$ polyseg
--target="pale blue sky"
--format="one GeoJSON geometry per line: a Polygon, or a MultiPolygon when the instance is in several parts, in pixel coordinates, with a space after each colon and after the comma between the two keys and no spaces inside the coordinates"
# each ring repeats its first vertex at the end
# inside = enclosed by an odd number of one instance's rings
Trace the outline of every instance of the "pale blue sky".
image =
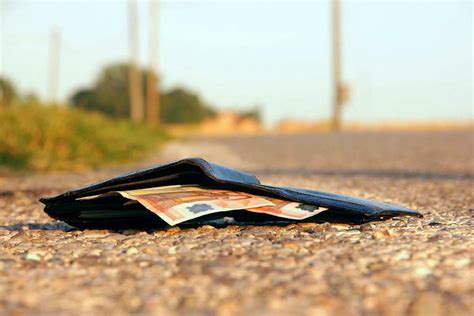
{"type": "MultiPolygon", "coordinates": [[[[160,69],[165,89],[179,84],[195,90],[210,104],[224,108],[242,108],[262,103],[266,121],[272,123],[284,117],[307,119],[323,119],[330,114],[330,1],[238,1],[163,1],[160,10],[160,69]]],[[[473,7],[471,1],[343,1],[343,76],[352,88],[352,98],[345,111],[345,118],[352,121],[448,119],[455,120],[472,118],[473,60],[473,7]]],[[[128,59],[126,1],[1,1],[0,72],[13,80],[22,92],[32,91],[46,98],[49,36],[52,26],[59,26],[62,34],[60,66],[60,98],[65,100],[75,89],[91,85],[102,65],[128,59]]],[[[140,61],[144,66],[147,62],[147,1],[140,1],[140,61]]]]}

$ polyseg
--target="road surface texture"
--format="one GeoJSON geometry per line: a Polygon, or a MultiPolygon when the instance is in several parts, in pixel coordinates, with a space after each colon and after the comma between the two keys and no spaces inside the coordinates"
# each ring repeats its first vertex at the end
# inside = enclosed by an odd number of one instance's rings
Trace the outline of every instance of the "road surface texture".
{"type": "Polygon", "coordinates": [[[169,144],[162,153],[146,163],[157,163],[189,156],[197,156],[254,173],[265,183],[304,187],[387,201],[420,210],[425,218],[396,218],[388,221],[354,226],[330,224],[302,224],[283,227],[228,227],[219,229],[209,226],[192,229],[171,228],[167,230],[142,232],[138,231],[76,230],[45,215],[37,201],[40,196],[51,195],[117,174],[133,167],[82,174],[58,173],[27,175],[6,175],[0,178],[0,314],[85,314],[232,315],[472,315],[474,306],[473,220],[474,210],[473,196],[474,138],[471,132],[400,132],[396,133],[352,133],[285,136],[268,136],[190,140],[169,144]]]}

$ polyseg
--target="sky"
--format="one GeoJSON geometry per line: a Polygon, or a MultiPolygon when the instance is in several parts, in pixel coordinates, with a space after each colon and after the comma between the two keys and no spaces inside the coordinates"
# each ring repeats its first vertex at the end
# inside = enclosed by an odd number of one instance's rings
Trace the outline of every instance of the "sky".
{"type": "MultiPolygon", "coordinates": [[[[273,124],[284,118],[311,120],[324,120],[331,114],[331,71],[330,0],[270,1],[266,0],[254,1],[170,1],[160,1],[159,66],[163,89],[182,86],[197,92],[205,101],[219,109],[244,109],[257,105],[261,106],[266,123],[273,124]]],[[[344,109],[344,119],[349,121],[464,120],[473,118],[473,4],[469,1],[342,1],[342,77],[351,89],[351,97],[344,109]]],[[[0,0],[0,74],[12,80],[22,93],[34,92],[42,98],[47,98],[49,40],[52,29],[56,27],[61,33],[59,65],[59,99],[65,101],[78,89],[92,85],[100,69],[107,64],[128,60],[127,0],[93,1],[18,1],[0,0]]],[[[147,34],[149,1],[139,1],[140,63],[145,67],[148,62],[147,34]]]]}

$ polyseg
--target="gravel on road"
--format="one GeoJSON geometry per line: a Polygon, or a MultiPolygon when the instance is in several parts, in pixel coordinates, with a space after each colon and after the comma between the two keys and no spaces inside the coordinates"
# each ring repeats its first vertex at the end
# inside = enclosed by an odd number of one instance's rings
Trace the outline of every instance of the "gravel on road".
{"type": "Polygon", "coordinates": [[[473,190],[474,168],[474,133],[466,132],[325,133],[309,135],[237,137],[217,139],[195,139],[171,143],[158,155],[143,163],[144,165],[193,156],[197,156],[256,174],[263,183],[303,187],[381,200],[416,209],[423,213],[424,218],[405,217],[361,225],[323,224],[306,223],[282,227],[264,226],[232,226],[221,228],[206,226],[190,229],[173,228],[157,231],[139,231],[77,230],[44,214],[38,200],[39,196],[55,194],[127,171],[135,166],[84,173],[11,174],[0,177],[0,314],[79,314],[212,315],[332,315],[468,315],[474,312],[474,203],[473,190]]]}

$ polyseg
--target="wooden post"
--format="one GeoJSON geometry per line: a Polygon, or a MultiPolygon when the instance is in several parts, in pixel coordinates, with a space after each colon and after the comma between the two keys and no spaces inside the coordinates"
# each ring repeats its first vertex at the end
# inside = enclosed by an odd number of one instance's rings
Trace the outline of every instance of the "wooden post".
{"type": "Polygon", "coordinates": [[[340,0],[332,0],[332,87],[333,91],[332,102],[332,113],[331,128],[335,131],[340,130],[341,126],[342,98],[341,97],[342,84],[341,81],[341,40],[340,17],[340,0]]]}
{"type": "Polygon", "coordinates": [[[149,69],[147,81],[147,95],[146,118],[148,123],[152,125],[158,125],[160,121],[160,106],[159,91],[158,68],[157,70],[158,62],[158,38],[159,34],[158,27],[159,25],[158,20],[159,4],[158,0],[150,0],[149,15],[149,69]]]}
{"type": "Polygon", "coordinates": [[[60,42],[61,38],[60,31],[58,27],[54,27],[51,31],[50,36],[49,59],[48,89],[48,96],[50,104],[57,104],[58,100],[58,90],[59,76],[60,42]]]}
{"type": "Polygon", "coordinates": [[[131,119],[135,122],[142,122],[144,118],[143,95],[143,91],[142,78],[138,63],[139,50],[138,47],[138,29],[137,25],[138,17],[137,5],[135,0],[129,0],[128,7],[129,38],[129,51],[130,55],[129,76],[129,93],[130,113],[131,119]]]}

